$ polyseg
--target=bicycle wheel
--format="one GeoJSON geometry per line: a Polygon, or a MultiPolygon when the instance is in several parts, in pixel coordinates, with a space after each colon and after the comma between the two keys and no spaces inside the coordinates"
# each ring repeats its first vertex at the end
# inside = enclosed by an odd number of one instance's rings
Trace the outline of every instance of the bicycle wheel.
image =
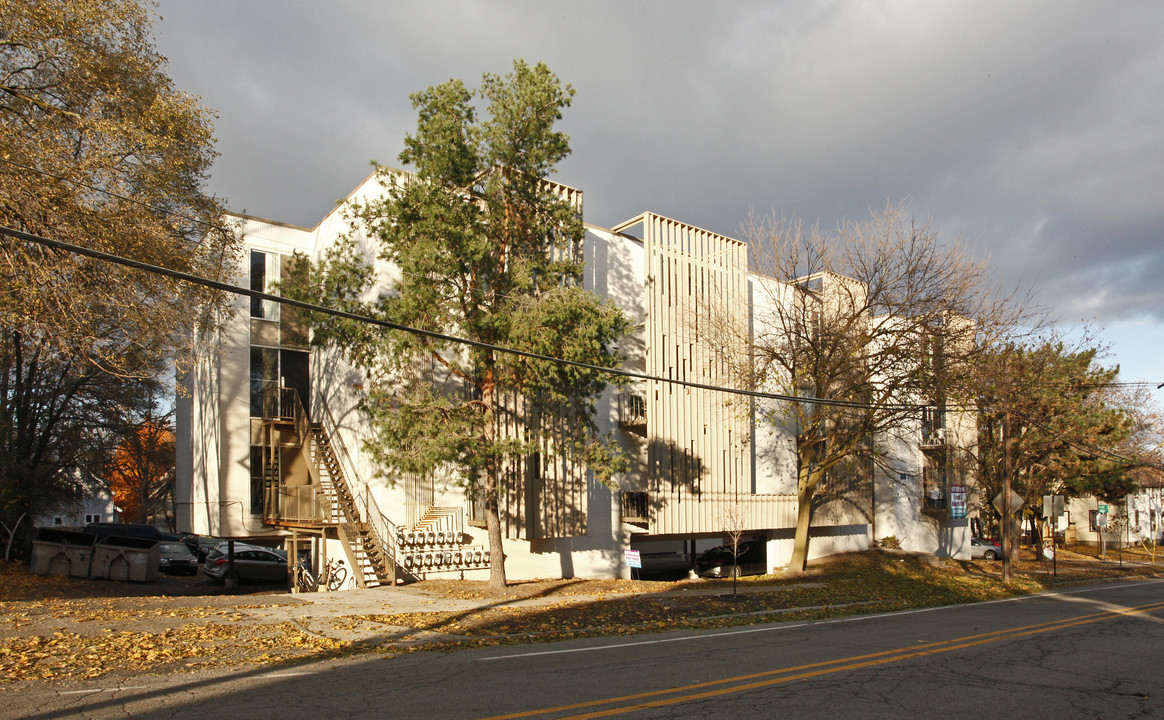
{"type": "Polygon", "coordinates": [[[347,569],[341,565],[332,570],[328,578],[327,585],[329,591],[336,591],[342,586],[347,576],[347,569]]]}
{"type": "Polygon", "coordinates": [[[297,576],[298,586],[300,592],[312,592],[316,591],[318,586],[317,582],[310,572],[301,569],[297,576]]]}

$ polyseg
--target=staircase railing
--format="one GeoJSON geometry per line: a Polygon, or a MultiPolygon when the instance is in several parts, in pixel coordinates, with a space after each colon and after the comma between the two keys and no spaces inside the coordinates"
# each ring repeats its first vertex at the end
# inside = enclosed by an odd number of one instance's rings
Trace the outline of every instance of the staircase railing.
{"type": "Polygon", "coordinates": [[[397,584],[397,578],[395,569],[397,565],[397,556],[396,539],[400,531],[398,527],[381,512],[370,488],[366,483],[360,496],[362,503],[364,516],[367,520],[384,553],[387,566],[392,575],[392,584],[397,584]]]}
{"type": "MultiPolygon", "coordinates": [[[[349,482],[346,489],[356,503],[351,512],[357,515],[353,519],[357,524],[362,520],[367,525],[371,532],[370,540],[383,559],[384,571],[389,575],[393,584],[397,583],[395,538],[397,534],[397,527],[380,510],[367,484],[363,483],[363,493],[353,493],[349,482]]],[[[339,463],[343,478],[358,478],[354,464],[339,431],[339,426],[326,403],[320,402],[322,426],[328,436],[332,451],[339,463]]]]}
{"type": "Polygon", "coordinates": [[[263,513],[265,522],[322,523],[334,524],[338,521],[336,505],[328,494],[322,491],[318,468],[308,461],[309,473],[314,485],[287,486],[282,483],[279,447],[291,445],[305,447],[311,436],[311,425],[296,389],[284,387],[269,387],[263,389],[262,398],[263,419],[267,424],[260,435],[263,461],[263,513]],[[293,428],[295,436],[284,438],[284,433],[293,428]]]}
{"type": "Polygon", "coordinates": [[[265,426],[263,435],[264,457],[278,445],[294,444],[304,449],[311,485],[285,486],[276,478],[265,478],[265,514],[268,519],[289,522],[322,523],[338,526],[354,571],[361,574],[363,568],[357,561],[357,545],[361,546],[367,564],[379,583],[389,579],[395,584],[397,580],[395,539],[398,529],[379,509],[367,485],[363,484],[363,493],[353,493],[352,484],[359,476],[335,420],[326,404],[321,402],[319,408],[323,420],[313,427],[296,388],[267,388],[263,394],[264,421],[279,424],[265,426]],[[285,437],[283,433],[293,432],[296,437],[285,437]]]}
{"type": "Polygon", "coordinates": [[[277,521],[312,524],[334,522],[333,502],[314,485],[288,486],[275,485],[265,488],[265,517],[267,521],[277,521]]]}
{"type": "MultiPolygon", "coordinates": [[[[321,424],[327,435],[333,454],[339,463],[343,478],[355,478],[359,476],[343,441],[338,425],[326,404],[321,401],[320,408],[322,419],[321,424]]],[[[352,519],[359,523],[359,517],[352,519]]]]}

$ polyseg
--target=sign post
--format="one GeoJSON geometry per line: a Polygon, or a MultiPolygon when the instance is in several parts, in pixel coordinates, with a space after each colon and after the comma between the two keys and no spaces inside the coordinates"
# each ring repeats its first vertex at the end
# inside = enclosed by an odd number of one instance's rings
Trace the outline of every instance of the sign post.
{"type": "Polygon", "coordinates": [[[1108,516],[1107,514],[1108,506],[1101,504],[1095,518],[1095,524],[1099,534],[1100,558],[1106,561],[1106,528],[1108,524],[1108,516]]]}
{"type": "Polygon", "coordinates": [[[624,552],[624,557],[626,564],[631,570],[631,579],[638,579],[634,576],[636,575],[635,570],[639,570],[641,576],[641,569],[642,567],[640,551],[636,550],[626,549],[624,552]]]}
{"type": "Polygon", "coordinates": [[[1053,576],[1057,578],[1057,551],[1055,543],[1055,537],[1058,527],[1058,519],[1065,511],[1065,500],[1064,496],[1058,495],[1045,495],[1043,498],[1043,515],[1050,521],[1051,537],[1051,550],[1053,565],[1053,576]]]}
{"type": "Polygon", "coordinates": [[[1002,517],[1003,563],[1003,583],[1009,583],[1011,574],[1011,556],[1013,545],[1016,540],[1011,523],[1011,518],[1013,514],[1021,509],[1025,502],[1021,495],[1011,489],[1008,481],[1003,492],[999,493],[993,500],[992,504],[1002,517]]]}

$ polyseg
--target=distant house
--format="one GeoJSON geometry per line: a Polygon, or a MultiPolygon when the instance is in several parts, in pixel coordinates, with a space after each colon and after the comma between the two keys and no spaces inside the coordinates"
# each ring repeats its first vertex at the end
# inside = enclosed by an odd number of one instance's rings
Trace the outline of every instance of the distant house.
{"type": "MultiPolygon", "coordinates": [[[[373,585],[410,577],[486,578],[488,552],[480,507],[447,477],[385,477],[361,446],[368,429],[357,405],[365,378],[333,354],[313,348],[296,312],[278,304],[238,297],[235,316],[216,334],[195,338],[202,359],[181,380],[187,391],[178,399],[176,511],[178,530],[284,545],[289,551],[349,558],[359,584],[373,585]]],[[[500,500],[508,577],[628,577],[626,550],[686,557],[724,542],[726,511],[735,507],[747,540],[761,541],[768,571],[787,565],[795,526],[797,461],[789,428],[769,427],[747,401],[728,403],[715,391],[647,379],[617,392],[609,388],[598,405],[601,428],[614,433],[632,460],[613,490],[595,481],[584,469],[540,452],[508,467],[500,500]]],[[[777,282],[749,273],[747,244],[661,215],[646,213],[609,228],[587,224],[582,249],[585,288],[620,305],[635,327],[620,345],[628,368],[656,377],[714,386],[729,381],[717,348],[692,328],[711,319],[701,307],[724,306],[743,324],[761,322],[753,301],[761,284],[777,282]]],[[[894,435],[892,473],[868,466],[833,481],[814,517],[810,557],[867,549],[876,538],[893,535],[908,549],[967,559],[970,535],[963,499],[973,480],[950,461],[954,444],[974,445],[973,415],[936,409],[894,435]]],[[[368,241],[338,207],[312,229],[236,214],[247,252],[236,277],[239,286],[263,290],[279,279],[296,251],[316,259],[344,233],[368,241]]],[[[386,191],[373,175],[346,198],[358,202],[386,191]]],[[[582,212],[582,192],[564,185],[556,188],[582,212]]],[[[397,270],[382,262],[376,266],[386,288],[397,270]]],[[[836,275],[823,282],[853,283],[836,275]]]]}
{"type": "Polygon", "coordinates": [[[1148,541],[1159,543],[1164,540],[1164,472],[1146,468],[1135,475],[1140,488],[1117,503],[1108,503],[1091,496],[1070,499],[1067,503],[1067,539],[1098,546],[1101,539],[1110,546],[1133,545],[1148,541]],[[1099,515],[1106,516],[1100,521],[1099,515]]]}
{"type": "Polygon", "coordinates": [[[118,522],[119,514],[111,494],[106,491],[88,494],[76,502],[39,515],[33,522],[33,527],[82,527],[87,524],[95,522],[118,522]]]}

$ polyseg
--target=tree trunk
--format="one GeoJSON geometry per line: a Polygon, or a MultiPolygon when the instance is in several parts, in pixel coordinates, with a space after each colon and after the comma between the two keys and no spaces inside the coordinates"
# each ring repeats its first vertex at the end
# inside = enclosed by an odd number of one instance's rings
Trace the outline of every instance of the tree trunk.
{"type": "MultiPolygon", "coordinates": [[[[490,569],[489,588],[496,590],[503,590],[507,584],[503,538],[500,519],[498,495],[498,470],[495,457],[486,464],[483,492],[483,500],[490,557],[490,569]]],[[[482,400],[485,408],[483,434],[486,446],[492,447],[497,440],[494,411],[496,404],[496,387],[493,381],[492,363],[489,362],[482,384],[482,400]]]]}
{"type": "Polygon", "coordinates": [[[11,552],[14,539],[17,531],[22,521],[26,517],[27,513],[21,513],[16,521],[10,529],[5,523],[0,523],[8,532],[8,536],[4,558],[6,562],[11,561],[11,552]]]}
{"type": "Polygon", "coordinates": [[[798,488],[797,501],[797,518],[792,556],[788,568],[788,574],[795,574],[803,573],[807,568],[807,557],[809,541],[809,528],[811,517],[811,506],[815,483],[801,483],[798,488]]]}
{"type": "Polygon", "coordinates": [[[503,546],[503,537],[500,520],[496,475],[496,471],[490,467],[486,474],[484,492],[484,504],[487,534],[490,554],[490,565],[489,588],[496,590],[503,590],[507,584],[503,546]]]}

